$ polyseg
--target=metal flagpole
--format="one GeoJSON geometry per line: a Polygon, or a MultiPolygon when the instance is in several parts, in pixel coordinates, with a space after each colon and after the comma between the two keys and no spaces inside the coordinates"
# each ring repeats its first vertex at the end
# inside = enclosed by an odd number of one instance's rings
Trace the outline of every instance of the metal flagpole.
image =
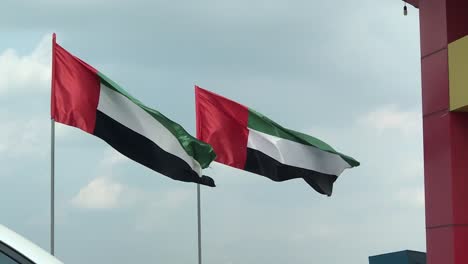
{"type": "Polygon", "coordinates": [[[51,156],[51,165],[50,163],[51,169],[51,196],[50,205],[51,209],[50,222],[50,251],[52,255],[54,255],[55,239],[55,123],[53,110],[54,96],[54,89],[55,67],[55,55],[56,35],[57,34],[53,33],[52,40],[52,63],[51,98],[51,156]]]}
{"type": "Polygon", "coordinates": [[[51,120],[51,205],[50,203],[51,208],[51,212],[50,241],[50,250],[52,255],[54,255],[54,239],[55,231],[54,233],[55,215],[55,182],[55,140],[55,122],[53,118],[51,120]]]}
{"type": "Polygon", "coordinates": [[[202,262],[202,257],[201,238],[201,205],[200,188],[200,184],[197,184],[197,207],[198,225],[198,264],[201,264],[202,262]]]}
{"type": "MultiPolygon", "coordinates": [[[[201,201],[200,184],[197,184],[197,210],[198,230],[198,264],[202,264],[202,256],[201,235],[201,201]]],[[[196,129],[197,135],[197,139],[201,139],[201,127],[197,121],[196,129]]],[[[198,103],[195,103],[196,111],[197,115],[199,112],[198,103]]],[[[197,101],[197,97],[195,95],[195,101],[197,101]]],[[[197,86],[195,84],[195,90],[197,86]]]]}

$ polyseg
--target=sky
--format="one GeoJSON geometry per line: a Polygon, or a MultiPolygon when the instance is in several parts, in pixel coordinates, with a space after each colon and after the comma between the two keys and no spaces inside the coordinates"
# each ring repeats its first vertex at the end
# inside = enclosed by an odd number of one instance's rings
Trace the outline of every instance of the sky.
{"type": "MultiPolygon", "coordinates": [[[[367,263],[368,256],[406,249],[425,251],[425,231],[419,33],[418,10],[410,7],[408,17],[403,16],[403,3],[396,0],[327,1],[311,0],[280,1],[242,0],[231,1],[223,0],[178,1],[160,0],[45,0],[39,1],[3,0],[0,12],[0,124],[0,222],[44,248],[49,250],[50,146],[50,113],[51,34],[56,31],[58,43],[105,74],[147,105],[153,107],[195,134],[194,84],[216,92],[257,110],[286,127],[313,135],[360,161],[362,166],[344,172],[337,180],[331,198],[318,194],[300,179],[277,183],[263,177],[214,163],[204,172],[215,179],[217,188],[202,187],[203,264],[252,264],[289,263],[358,264],[367,263]]],[[[160,263],[183,264],[197,262],[196,185],[171,180],[123,157],[101,140],[77,129],[56,124],[56,256],[66,264],[99,263],[160,263]]]]}

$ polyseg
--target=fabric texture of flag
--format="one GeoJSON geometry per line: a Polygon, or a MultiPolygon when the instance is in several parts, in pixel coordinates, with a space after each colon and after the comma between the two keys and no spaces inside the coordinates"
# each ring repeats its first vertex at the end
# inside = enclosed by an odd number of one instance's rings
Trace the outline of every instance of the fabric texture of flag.
{"type": "Polygon", "coordinates": [[[197,138],[212,145],[217,156],[215,161],[234,167],[264,176],[274,181],[283,181],[296,178],[302,178],[320,194],[332,195],[333,184],[341,173],[347,168],[359,166],[359,162],[352,158],[336,151],[330,146],[321,140],[305,134],[285,128],[259,113],[245,106],[196,86],[195,89],[197,125],[197,138]]]}
{"type": "Polygon", "coordinates": [[[57,122],[72,126],[99,137],[125,156],[151,169],[175,180],[198,183],[209,186],[215,187],[213,179],[202,175],[202,169],[207,167],[213,161],[216,156],[211,146],[194,138],[178,124],[170,120],[159,112],[148,107],[130,95],[118,85],[103,74],[67,51],[54,41],[53,48],[51,109],[52,118],[57,122]]]}

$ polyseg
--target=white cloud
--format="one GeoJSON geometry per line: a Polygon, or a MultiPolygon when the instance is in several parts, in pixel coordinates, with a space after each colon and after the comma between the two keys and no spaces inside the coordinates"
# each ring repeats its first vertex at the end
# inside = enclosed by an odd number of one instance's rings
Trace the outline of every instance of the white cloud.
{"type": "MultiPolygon", "coordinates": [[[[0,113],[0,123],[2,123],[2,128],[0,131],[0,158],[11,158],[26,157],[43,158],[48,156],[50,151],[50,120],[43,116],[39,117],[35,116],[31,117],[13,117],[4,113],[0,113]]],[[[72,131],[76,128],[70,128],[57,122],[55,125],[55,134],[56,148],[61,148],[60,143],[63,141],[73,142],[77,135],[82,135],[84,132],[72,131]]]]}
{"type": "Polygon", "coordinates": [[[118,165],[127,161],[127,158],[115,150],[108,146],[104,151],[104,157],[100,162],[97,169],[97,173],[98,177],[95,178],[80,190],[76,196],[71,201],[74,206],[79,208],[96,209],[105,209],[123,207],[123,200],[120,198],[125,196],[125,203],[132,203],[132,201],[138,200],[142,194],[137,190],[132,190],[113,179],[114,171],[118,165]]]}
{"type": "Polygon", "coordinates": [[[31,53],[27,55],[19,55],[17,51],[13,49],[7,49],[0,53],[0,94],[13,93],[19,93],[27,91],[43,91],[50,86],[51,68],[51,36],[45,36],[31,53]]]}
{"type": "Polygon", "coordinates": [[[137,188],[133,188],[117,181],[111,177],[104,176],[100,176],[95,178],[85,186],[79,190],[76,196],[71,199],[72,205],[77,208],[90,209],[111,209],[136,206],[136,205],[144,207],[149,216],[153,215],[153,211],[168,210],[178,209],[193,198],[193,190],[181,189],[176,189],[165,191],[150,192],[137,188]]]}
{"type": "MultiPolygon", "coordinates": [[[[51,35],[47,34],[39,41],[34,49],[29,54],[21,54],[17,50],[13,49],[0,50],[0,99],[4,100],[9,103],[0,113],[0,121],[2,125],[0,132],[0,154],[4,157],[32,156],[37,157],[44,157],[50,150],[50,121],[48,113],[49,95],[51,72],[51,35]],[[11,96],[20,94],[22,97],[11,96]],[[15,107],[15,112],[9,111],[15,107]],[[37,92],[41,93],[40,95],[34,94],[37,92]],[[31,106],[31,102],[34,102],[34,106],[31,106]]],[[[63,125],[56,123],[55,130],[57,139],[65,138],[71,130],[63,125]]]]}
{"type": "Polygon", "coordinates": [[[407,135],[416,133],[422,130],[421,126],[422,122],[420,111],[412,110],[403,110],[395,105],[385,105],[387,106],[382,106],[366,114],[357,121],[369,127],[376,130],[380,133],[390,130],[396,130],[401,132],[407,135]]]}
{"type": "Polygon", "coordinates": [[[78,193],[71,201],[74,206],[79,208],[96,209],[101,209],[118,208],[140,204],[152,209],[148,211],[152,211],[157,208],[172,209],[182,206],[185,202],[189,200],[193,192],[185,189],[175,189],[168,191],[159,191],[155,193],[143,190],[144,189],[130,187],[115,180],[119,173],[116,173],[121,166],[129,161],[129,159],[112,148],[110,146],[104,150],[104,157],[100,162],[97,169],[97,175],[106,175],[96,177],[79,191],[78,193]]]}
{"type": "Polygon", "coordinates": [[[91,181],[88,185],[81,189],[77,195],[72,199],[72,204],[76,207],[80,208],[95,209],[105,209],[116,208],[121,205],[121,198],[125,188],[122,184],[114,181],[108,177],[98,177],[91,181]]]}
{"type": "Polygon", "coordinates": [[[46,124],[38,119],[33,118],[25,120],[23,119],[13,120],[7,117],[1,117],[2,127],[0,131],[0,153],[3,157],[8,156],[13,157],[33,155],[38,155],[41,157],[45,155],[49,150],[48,145],[48,141],[43,139],[45,138],[50,139],[45,135],[48,132],[46,124]]]}
{"type": "Polygon", "coordinates": [[[127,162],[129,159],[116,150],[110,147],[108,147],[105,151],[104,155],[104,159],[101,162],[101,167],[104,169],[109,171],[117,165],[127,162]]]}
{"type": "MultiPolygon", "coordinates": [[[[30,157],[32,156],[42,158],[48,155],[50,151],[50,120],[40,117],[32,117],[28,118],[20,117],[11,118],[8,114],[0,113],[0,121],[2,124],[2,128],[0,131],[0,155],[3,157],[30,157]]],[[[55,130],[56,128],[56,140],[66,138],[70,131],[63,125],[56,123],[55,130]]]]}

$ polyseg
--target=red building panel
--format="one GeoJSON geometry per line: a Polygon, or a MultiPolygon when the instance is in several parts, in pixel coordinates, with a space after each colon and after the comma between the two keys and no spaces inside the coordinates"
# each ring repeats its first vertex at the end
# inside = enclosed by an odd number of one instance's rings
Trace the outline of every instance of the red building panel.
{"type": "MultiPolygon", "coordinates": [[[[468,113],[462,112],[450,113],[451,119],[451,167],[452,189],[451,195],[453,210],[453,219],[452,224],[459,225],[468,224],[468,147],[468,113]]],[[[468,242],[465,246],[465,250],[468,257],[468,242]]]]}
{"type": "Polygon", "coordinates": [[[424,116],[439,111],[449,109],[449,86],[448,63],[448,55],[447,48],[422,59],[421,65],[422,75],[422,92],[423,114],[424,116]]]}
{"type": "Polygon", "coordinates": [[[403,0],[406,2],[414,6],[414,7],[418,7],[419,5],[419,0],[403,0]]]}
{"type": "Polygon", "coordinates": [[[468,35],[468,1],[464,0],[447,0],[447,23],[448,31],[447,29],[448,38],[448,42],[450,43],[463,37],[468,35]]]}
{"type": "Polygon", "coordinates": [[[451,162],[450,133],[450,117],[448,112],[440,113],[423,118],[424,140],[424,159],[425,181],[426,220],[426,225],[428,228],[452,224],[453,219],[452,216],[452,195],[451,162]]]}
{"type": "Polygon", "coordinates": [[[454,249],[454,234],[453,227],[449,226],[450,227],[445,227],[432,229],[428,229],[426,233],[427,245],[427,264],[455,264],[454,249]]]}
{"type": "MultiPolygon", "coordinates": [[[[468,263],[468,254],[467,250],[468,246],[468,226],[454,226],[453,229],[453,238],[454,244],[453,242],[454,259],[454,263],[457,264],[463,264],[468,263]]],[[[445,262],[441,262],[439,263],[443,263],[445,262]]]]}
{"type": "Polygon", "coordinates": [[[421,50],[422,58],[441,49],[446,48],[447,44],[447,34],[446,5],[445,0],[424,0],[419,3],[420,15],[420,23],[421,45],[421,50]]]}

